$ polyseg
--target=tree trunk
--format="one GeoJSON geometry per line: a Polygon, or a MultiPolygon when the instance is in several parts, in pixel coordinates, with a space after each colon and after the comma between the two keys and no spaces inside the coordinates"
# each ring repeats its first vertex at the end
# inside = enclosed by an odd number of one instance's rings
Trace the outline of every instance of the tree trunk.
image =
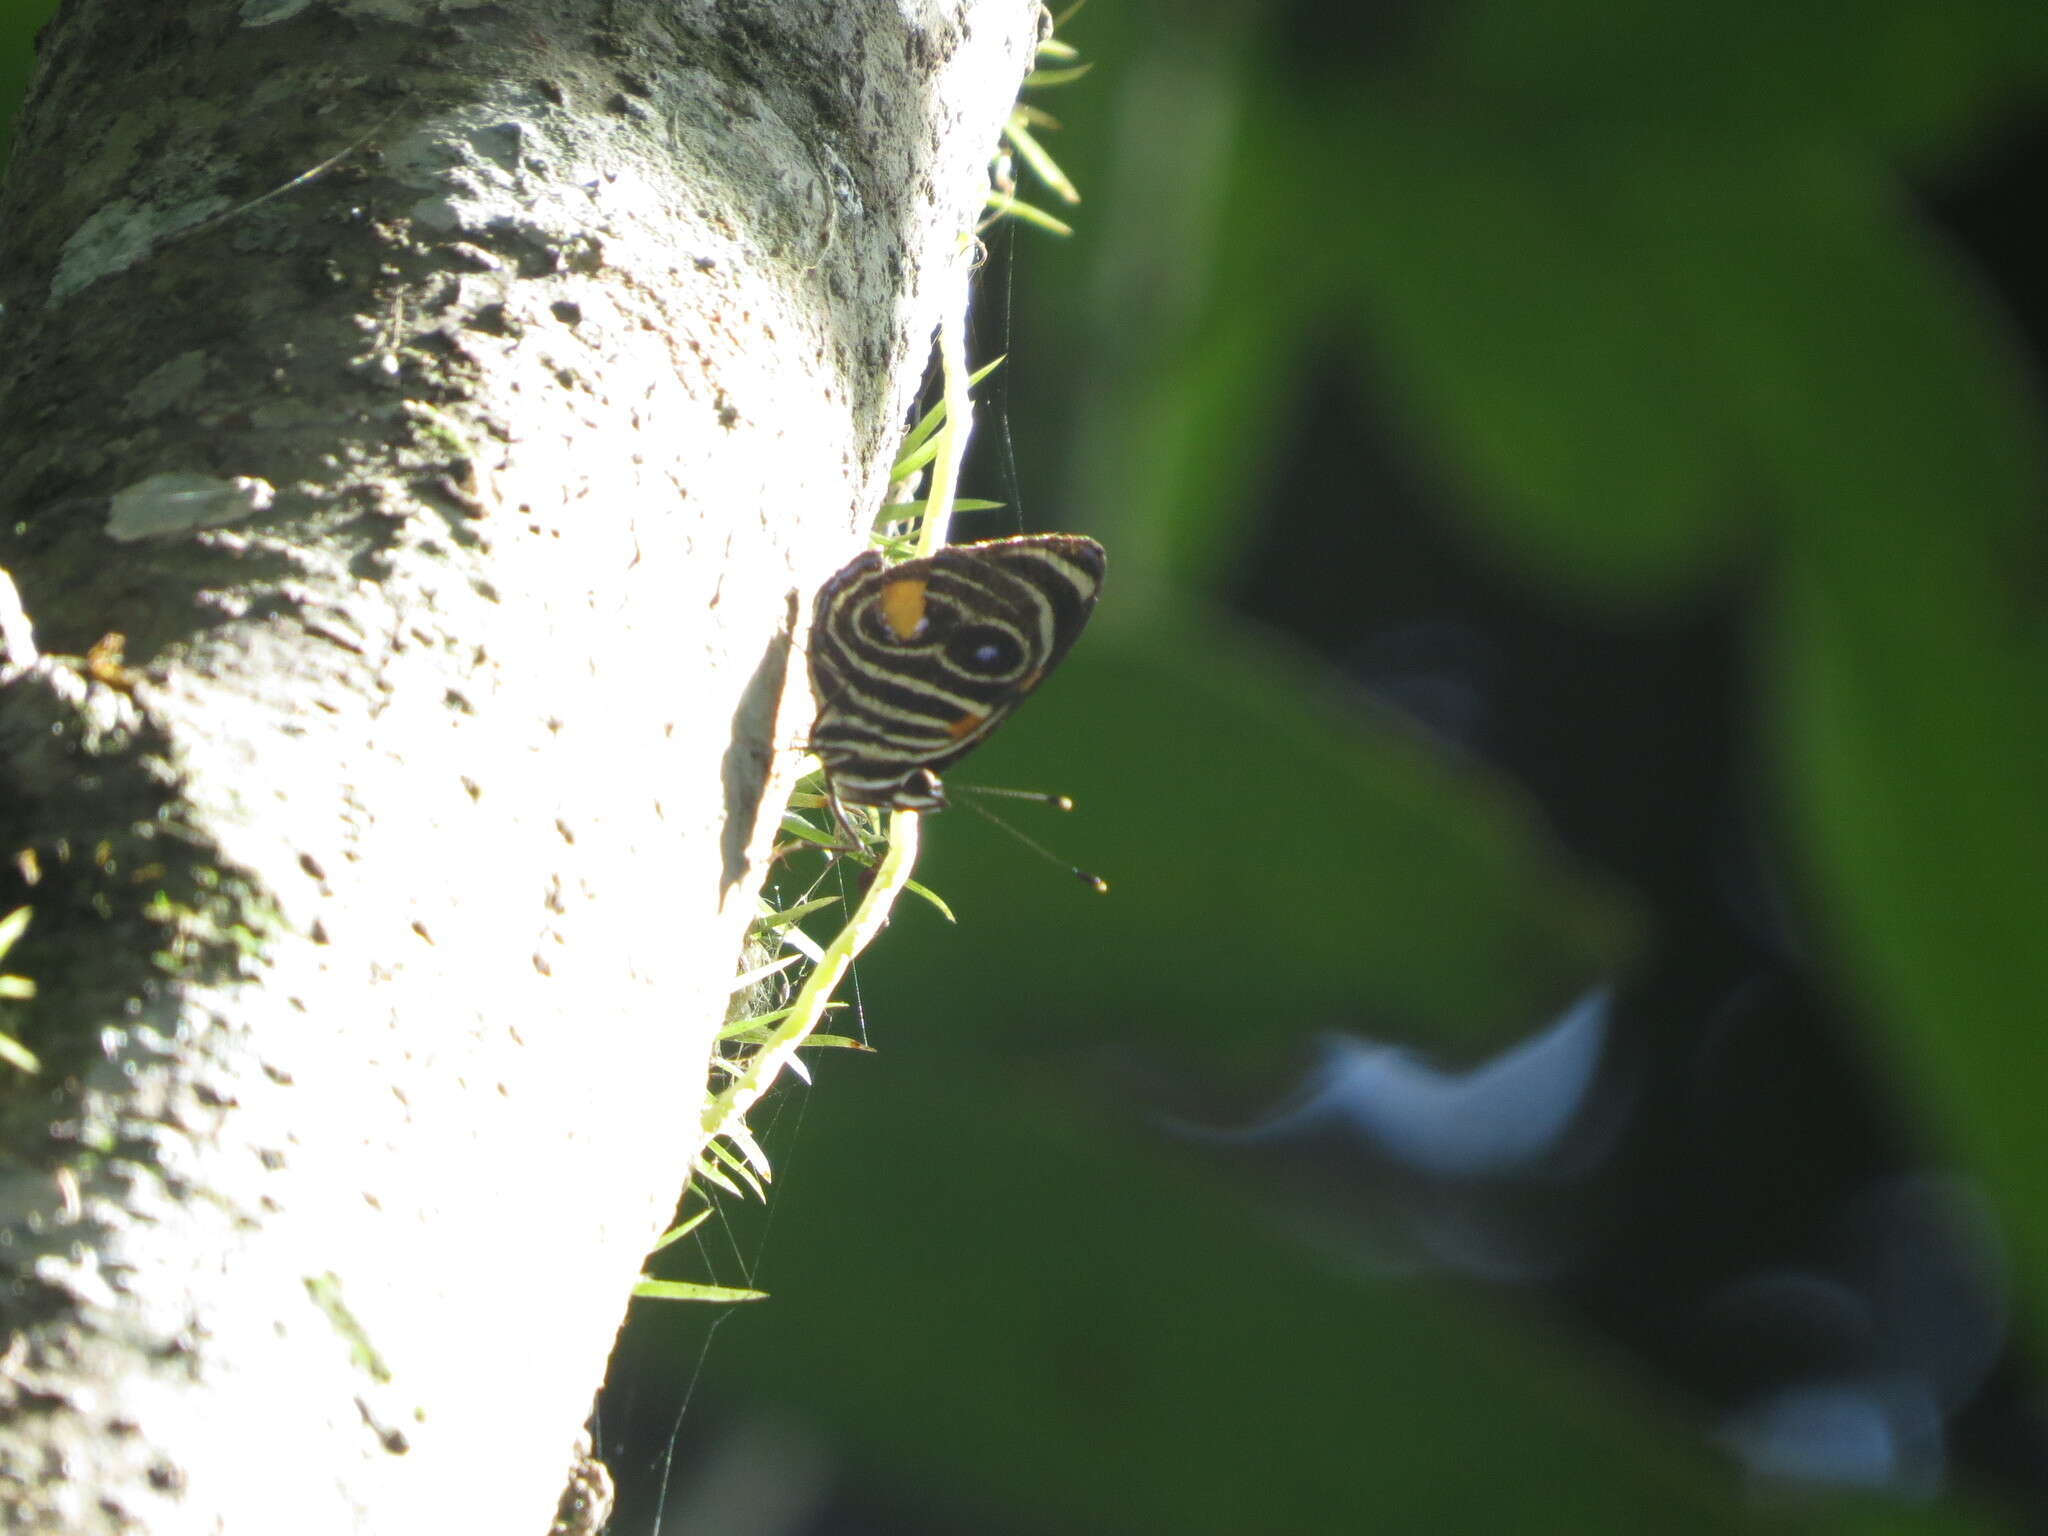
{"type": "Polygon", "coordinates": [[[811,705],[790,650],[818,581],[859,547],[943,307],[960,303],[987,158],[1031,52],[1038,8],[1021,0],[633,3],[629,0],[70,0],[50,26],[0,211],[0,556],[30,623],[0,625],[0,911],[32,905],[30,935],[3,963],[40,989],[16,1031],[42,1060],[0,1097],[0,1496],[11,1532],[540,1532],[548,1523],[631,1283],[694,1158],[705,1069],[811,705]]]}

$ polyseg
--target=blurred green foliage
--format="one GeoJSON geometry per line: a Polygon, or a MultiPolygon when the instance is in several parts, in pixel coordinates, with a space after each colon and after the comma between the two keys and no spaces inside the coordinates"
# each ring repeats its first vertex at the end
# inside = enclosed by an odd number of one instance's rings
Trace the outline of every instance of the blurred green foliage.
{"type": "Polygon", "coordinates": [[[57,0],[18,0],[0,12],[0,164],[11,147],[13,113],[29,85],[33,67],[35,34],[42,24],[57,9],[57,0]]]}
{"type": "Polygon", "coordinates": [[[2001,1522],[1969,1503],[1757,1502],[1702,1447],[1703,1424],[1575,1336],[1451,1282],[1362,1279],[1333,1232],[1306,1240],[1287,1191],[1217,1187],[1214,1160],[1175,1163],[1131,1116],[1134,1085],[1202,1083],[1249,1113],[1272,1100],[1310,1032],[1354,1016],[1460,1061],[1534,1023],[1646,941],[1627,894],[1564,856],[1512,788],[1341,700],[1333,678],[1216,607],[1291,441],[1306,362],[1353,346],[1377,368],[1405,439],[1455,493],[1476,550],[1561,608],[1655,617],[1731,590],[1748,593],[1749,710],[1771,752],[1764,780],[1830,975],[1856,999],[1931,1141],[1990,1190],[2036,1316],[2048,1265],[2048,1166],[2034,1109],[2048,1087],[2044,679],[2041,402],[1996,305],[1916,207],[1905,178],[1936,175],[2048,101],[2048,10],[2027,6],[1659,9],[1588,1],[1410,9],[1374,69],[1322,68],[1309,14],[1291,54],[1258,8],[1096,4],[1068,30],[1097,71],[1042,103],[1066,125],[1049,143],[1086,194],[1070,245],[1022,235],[1006,369],[1026,515],[1104,538],[1113,566],[1098,625],[1023,720],[955,776],[1071,791],[1081,812],[1037,833],[1113,881],[1105,900],[1076,896],[962,814],[929,828],[926,875],[962,916],[958,933],[910,915],[862,968],[864,1008],[882,1059],[830,1064],[760,1279],[779,1298],[722,1337],[711,1377],[825,1419],[872,1472],[1044,1530],[1985,1529],[2001,1522]]]}
{"type": "MultiPolygon", "coordinates": [[[[860,969],[860,1011],[880,1058],[822,1060],[756,1275],[775,1297],[724,1325],[699,1400],[775,1405],[921,1505],[1045,1531],[1686,1530],[1962,1531],[1999,1528],[1984,1510],[1823,1499],[1758,1504],[1702,1445],[1697,1418],[1573,1336],[1475,1289],[1367,1276],[1336,1236],[1284,1219],[1285,1193],[1220,1184],[1212,1164],[1171,1156],[1129,1110],[1136,1081],[1268,1104],[1316,1031],[1355,1016],[1464,1060],[1531,1027],[1646,941],[1628,892],[1563,854],[1515,788],[1363,711],[1313,662],[1224,614],[1214,594],[1251,537],[1246,513],[1288,442],[1302,359],[1356,341],[1389,379],[1403,430],[1469,509],[1476,548],[1556,603],[1655,614],[1738,582],[1750,596],[1751,701],[1774,746],[1768,774],[1830,970],[1857,996],[1932,1137],[1990,1190],[2036,1320],[2048,1271],[2048,1171],[2036,1107],[2048,1094],[2048,848],[2041,402],[1996,310],[1904,190],[2048,103],[2048,8],[2033,4],[1651,7],[1600,0],[1375,9],[1386,36],[1318,58],[1311,10],[1096,0],[1066,32],[1096,69],[1043,101],[1066,125],[1049,143],[1085,194],[1070,244],[1024,233],[1008,349],[1025,513],[1105,539],[1114,560],[1103,616],[1056,681],[964,776],[1071,791],[1082,811],[1040,833],[1113,882],[1106,899],[1080,893],[961,812],[930,827],[926,876],[963,920],[955,931],[912,902],[860,969]]],[[[699,1321],[643,1308],[628,1343],[689,1375],[699,1321]]],[[[0,18],[0,87],[19,78],[31,8],[0,18]]]]}

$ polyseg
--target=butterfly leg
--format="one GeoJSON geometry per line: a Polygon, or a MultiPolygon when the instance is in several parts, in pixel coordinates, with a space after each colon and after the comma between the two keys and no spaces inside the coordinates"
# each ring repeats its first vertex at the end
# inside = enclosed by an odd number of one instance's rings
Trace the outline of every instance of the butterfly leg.
{"type": "Polygon", "coordinates": [[[818,852],[833,857],[856,855],[872,861],[876,852],[876,838],[871,834],[865,835],[860,824],[855,821],[848,807],[831,788],[828,781],[826,792],[826,802],[831,812],[836,841],[824,842],[795,838],[777,845],[771,853],[771,863],[791,853],[818,852]]]}

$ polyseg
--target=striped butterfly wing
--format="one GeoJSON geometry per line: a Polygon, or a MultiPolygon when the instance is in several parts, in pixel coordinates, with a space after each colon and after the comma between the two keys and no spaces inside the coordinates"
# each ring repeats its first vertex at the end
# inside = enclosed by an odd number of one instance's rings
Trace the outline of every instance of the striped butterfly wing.
{"type": "Polygon", "coordinates": [[[930,557],[890,565],[874,550],[857,557],[826,582],[817,596],[809,645],[811,678],[819,709],[810,744],[825,766],[831,790],[842,802],[907,809],[936,810],[947,803],[936,774],[979,745],[1069,651],[1092,612],[1106,567],[1106,554],[1094,540],[1072,535],[1032,535],[943,548],[930,557]]]}

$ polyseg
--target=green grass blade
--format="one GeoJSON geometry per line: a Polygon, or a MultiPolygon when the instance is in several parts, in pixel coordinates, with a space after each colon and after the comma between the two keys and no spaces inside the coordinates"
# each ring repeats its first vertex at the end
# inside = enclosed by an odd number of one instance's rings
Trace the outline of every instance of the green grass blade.
{"type": "Polygon", "coordinates": [[[698,1159],[694,1165],[696,1176],[736,1199],[745,1199],[745,1193],[738,1184],[734,1182],[707,1156],[698,1159]]]}
{"type": "Polygon", "coordinates": [[[668,1230],[657,1239],[650,1249],[650,1253],[661,1251],[694,1231],[712,1216],[713,1210],[710,1206],[668,1230]]]}
{"type": "Polygon", "coordinates": [[[1078,203],[1081,199],[1078,191],[1043,146],[1030,131],[1021,113],[1014,113],[1004,127],[1004,136],[1013,146],[1020,157],[1051,190],[1069,204],[1078,203]]]}
{"type": "MultiPolygon", "coordinates": [[[[942,399],[922,415],[918,421],[905,436],[903,447],[891,472],[891,480],[900,480],[930,461],[936,449],[935,439],[946,418],[946,402],[942,399]]],[[[1005,353],[968,375],[967,385],[970,389],[984,379],[1006,360],[1005,353]]]]}
{"type": "Polygon", "coordinates": [[[731,991],[735,993],[742,991],[794,965],[801,956],[789,955],[778,960],[742,973],[732,981],[731,991]]]}
{"type": "Polygon", "coordinates": [[[1051,87],[1071,83],[1090,73],[1094,66],[1092,62],[1084,62],[1068,67],[1045,69],[1036,69],[1027,75],[1022,83],[1023,88],[1051,87]]]}
{"type": "Polygon", "coordinates": [[[839,903],[843,899],[837,894],[817,898],[769,915],[757,920],[757,926],[764,932],[775,932],[789,927],[818,911],[839,903]]]}
{"type": "MultiPolygon", "coordinates": [[[[990,190],[985,199],[985,204],[998,218],[1006,216],[1014,217],[1062,237],[1072,236],[1074,227],[1046,212],[1009,194],[990,190]]],[[[994,221],[989,219],[982,227],[994,221]]]]}
{"type": "Polygon", "coordinates": [[[908,880],[906,884],[906,889],[922,898],[934,907],[949,924],[957,925],[957,919],[945,901],[929,888],[914,880],[908,880]]]}
{"type": "Polygon", "coordinates": [[[676,1301],[723,1303],[747,1302],[767,1299],[769,1293],[754,1289],[728,1287],[690,1282],[662,1280],[643,1276],[633,1289],[636,1297],[676,1301]]]}

